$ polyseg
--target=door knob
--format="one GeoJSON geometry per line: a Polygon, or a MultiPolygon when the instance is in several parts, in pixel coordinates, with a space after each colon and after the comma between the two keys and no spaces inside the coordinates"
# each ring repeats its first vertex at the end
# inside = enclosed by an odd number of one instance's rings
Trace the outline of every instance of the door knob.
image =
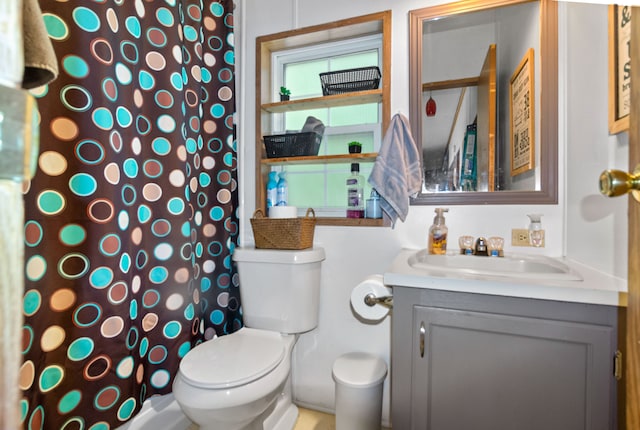
{"type": "Polygon", "coordinates": [[[599,180],[600,186],[600,192],[604,195],[610,197],[616,197],[631,192],[635,199],[640,202],[640,165],[639,163],[632,174],[619,170],[607,170],[601,173],[599,180]]]}

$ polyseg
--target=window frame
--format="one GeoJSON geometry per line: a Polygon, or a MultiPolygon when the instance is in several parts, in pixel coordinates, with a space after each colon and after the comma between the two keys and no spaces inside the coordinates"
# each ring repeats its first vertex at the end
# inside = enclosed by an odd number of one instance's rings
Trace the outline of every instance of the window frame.
{"type": "MultiPolygon", "coordinates": [[[[383,39],[382,34],[374,34],[323,43],[311,46],[275,51],[271,55],[271,85],[273,99],[278,99],[279,87],[284,86],[286,65],[307,61],[326,60],[331,64],[332,59],[347,55],[375,51],[377,58],[377,66],[382,68],[383,50],[383,39]]],[[[374,153],[378,151],[382,140],[383,113],[381,104],[377,105],[377,122],[373,123],[326,127],[324,141],[327,136],[355,133],[372,133],[374,153]]],[[[336,172],[335,165],[323,164],[308,165],[309,173],[317,174],[321,172],[325,177],[323,191],[325,196],[330,192],[327,174],[336,172]]],[[[325,197],[325,206],[313,208],[318,217],[344,217],[346,207],[327,206],[325,197]]],[[[285,113],[271,115],[271,130],[286,130],[285,113]]],[[[350,163],[345,162],[343,166],[345,178],[350,174],[350,163]]],[[[285,165],[271,166],[272,171],[279,171],[287,170],[285,165]]],[[[292,176],[303,175],[302,172],[288,172],[288,177],[292,176]]],[[[370,189],[365,177],[365,197],[370,189]]],[[[299,217],[303,212],[307,209],[299,208],[299,217]]],[[[329,112],[336,107],[326,107],[329,112]]],[[[322,93],[310,95],[320,97],[322,93]]],[[[331,67],[326,71],[332,71],[331,67]]]]}
{"type": "MultiPolygon", "coordinates": [[[[391,80],[392,11],[387,9],[380,11],[303,27],[298,27],[256,37],[255,64],[255,133],[254,140],[255,148],[254,203],[253,207],[266,213],[266,185],[268,177],[267,173],[272,166],[284,164],[349,163],[352,158],[373,161],[377,154],[368,154],[358,155],[346,154],[335,158],[317,157],[317,160],[310,160],[308,156],[300,160],[268,159],[264,151],[264,135],[277,133],[270,128],[272,115],[285,111],[299,111],[303,106],[318,107],[329,105],[341,106],[351,104],[358,105],[368,100],[382,105],[382,135],[387,131],[391,121],[391,80]],[[273,98],[271,72],[272,53],[287,48],[310,46],[340,39],[352,38],[373,34],[382,34],[382,53],[381,82],[379,88],[362,95],[353,93],[349,94],[288,101],[279,101],[273,98]]],[[[316,217],[316,226],[369,227],[391,227],[388,217],[380,219],[360,219],[341,217],[316,217]]]]}

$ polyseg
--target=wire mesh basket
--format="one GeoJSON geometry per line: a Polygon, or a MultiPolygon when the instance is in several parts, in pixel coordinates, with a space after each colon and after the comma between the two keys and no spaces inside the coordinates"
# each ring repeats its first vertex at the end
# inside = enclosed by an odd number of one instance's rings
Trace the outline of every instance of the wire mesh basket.
{"type": "Polygon", "coordinates": [[[371,66],[367,67],[357,68],[328,72],[319,74],[322,87],[323,95],[330,95],[377,89],[379,86],[381,76],[380,69],[376,66],[371,66]]]}
{"type": "Polygon", "coordinates": [[[271,158],[305,156],[313,156],[318,155],[320,144],[323,136],[314,132],[303,132],[299,133],[291,133],[276,135],[263,136],[267,158],[271,158]]]}

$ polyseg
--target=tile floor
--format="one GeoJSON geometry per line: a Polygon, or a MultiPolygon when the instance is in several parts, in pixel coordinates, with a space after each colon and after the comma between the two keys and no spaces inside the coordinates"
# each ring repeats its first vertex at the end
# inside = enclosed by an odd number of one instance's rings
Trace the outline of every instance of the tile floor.
{"type": "MultiPolygon", "coordinates": [[[[335,418],[333,415],[303,408],[299,408],[299,415],[294,430],[335,430],[335,418]]],[[[186,430],[198,430],[198,425],[193,424],[186,430]]]]}
{"type": "MultiPolygon", "coordinates": [[[[299,407],[299,415],[294,430],[335,430],[335,419],[334,415],[299,407]]],[[[391,430],[391,428],[383,427],[380,430],[391,430]]]]}
{"type": "Polygon", "coordinates": [[[333,415],[317,411],[301,408],[299,408],[299,415],[294,430],[335,430],[335,418],[333,415]]]}
{"type": "MultiPolygon", "coordinates": [[[[299,415],[294,430],[335,430],[335,418],[333,415],[321,412],[303,408],[299,408],[299,415]]],[[[187,430],[198,430],[197,425],[193,425],[187,430]]],[[[388,430],[390,429],[383,428],[383,430],[388,430]]]]}

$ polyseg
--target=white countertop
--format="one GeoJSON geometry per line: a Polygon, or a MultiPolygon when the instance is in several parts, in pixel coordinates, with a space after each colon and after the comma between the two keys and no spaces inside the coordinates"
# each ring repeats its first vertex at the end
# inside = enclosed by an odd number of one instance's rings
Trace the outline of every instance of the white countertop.
{"type": "Polygon", "coordinates": [[[627,307],[627,280],[615,277],[595,270],[587,266],[566,258],[555,258],[553,259],[566,265],[579,274],[584,279],[567,281],[519,279],[489,276],[443,273],[437,276],[427,276],[424,271],[411,267],[408,263],[409,257],[418,251],[406,249],[400,252],[384,275],[384,283],[388,286],[396,286],[442,290],[450,291],[525,298],[627,307]]]}

